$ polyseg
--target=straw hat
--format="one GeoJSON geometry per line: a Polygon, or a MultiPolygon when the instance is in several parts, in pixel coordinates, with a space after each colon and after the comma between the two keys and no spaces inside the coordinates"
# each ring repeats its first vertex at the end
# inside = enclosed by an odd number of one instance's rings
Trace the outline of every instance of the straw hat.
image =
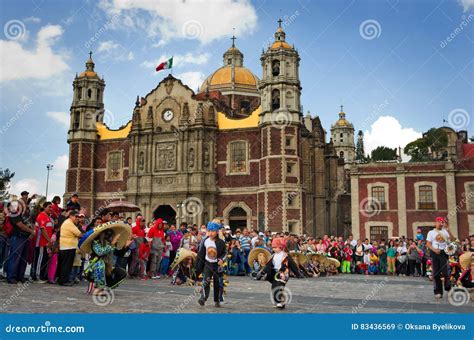
{"type": "Polygon", "coordinates": [[[300,252],[293,251],[289,253],[289,254],[297,264],[299,264],[303,266],[308,262],[308,257],[304,254],[300,252]]]}
{"type": "Polygon", "coordinates": [[[187,258],[192,257],[194,262],[198,254],[186,248],[179,248],[177,251],[175,258],[170,268],[173,270],[176,266],[178,266],[181,262],[187,258]]]}
{"type": "Polygon", "coordinates": [[[251,250],[248,257],[248,263],[252,270],[254,270],[254,261],[259,259],[259,254],[263,254],[265,259],[265,264],[268,262],[271,256],[271,254],[267,249],[261,248],[255,248],[251,250]]]}
{"type": "Polygon", "coordinates": [[[340,267],[340,263],[337,259],[333,258],[327,258],[330,263],[335,265],[336,268],[339,268],[340,267]]]}
{"type": "Polygon", "coordinates": [[[470,267],[472,259],[472,252],[464,252],[459,258],[459,262],[463,270],[469,267],[470,267]]]}
{"type": "Polygon", "coordinates": [[[125,223],[121,222],[106,222],[108,223],[101,224],[91,230],[82,236],[82,237],[79,241],[79,245],[81,252],[86,253],[90,253],[93,251],[91,249],[93,241],[98,238],[101,233],[107,230],[113,230],[115,235],[120,234],[120,236],[115,246],[119,249],[123,248],[128,240],[131,238],[131,229],[129,225],[125,223]]]}
{"type": "Polygon", "coordinates": [[[321,263],[327,258],[324,255],[315,253],[316,254],[307,254],[307,257],[313,261],[321,263]]]}

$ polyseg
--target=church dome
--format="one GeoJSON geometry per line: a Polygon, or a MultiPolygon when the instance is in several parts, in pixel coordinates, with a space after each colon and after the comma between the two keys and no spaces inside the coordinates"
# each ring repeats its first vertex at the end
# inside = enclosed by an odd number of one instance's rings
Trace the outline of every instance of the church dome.
{"type": "Polygon", "coordinates": [[[339,119],[334,123],[333,127],[340,128],[348,128],[353,129],[353,126],[346,118],[345,112],[343,110],[343,106],[341,106],[341,110],[339,113],[339,119]]]}
{"type": "Polygon", "coordinates": [[[273,50],[276,50],[281,48],[286,49],[292,49],[292,48],[287,42],[283,41],[275,41],[271,46],[270,48],[273,50]]]}
{"type": "Polygon", "coordinates": [[[81,78],[87,77],[85,78],[95,78],[99,79],[99,78],[98,74],[94,71],[94,67],[95,65],[92,59],[92,52],[90,52],[89,58],[86,63],[86,70],[78,75],[81,78]]]}
{"type": "Polygon", "coordinates": [[[244,67],[230,66],[223,66],[210,75],[204,82],[201,89],[206,89],[207,86],[214,87],[223,87],[232,86],[233,84],[247,86],[256,88],[258,79],[250,70],[244,67]]]}

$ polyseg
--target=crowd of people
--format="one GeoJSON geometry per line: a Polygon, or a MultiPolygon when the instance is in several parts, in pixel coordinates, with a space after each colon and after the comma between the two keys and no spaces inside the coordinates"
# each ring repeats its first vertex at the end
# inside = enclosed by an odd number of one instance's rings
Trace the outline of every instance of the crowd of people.
{"type": "MultiPolygon", "coordinates": [[[[131,236],[120,249],[114,247],[118,234],[107,246],[112,258],[113,266],[122,269],[130,279],[155,280],[165,277],[171,278],[173,284],[190,283],[209,274],[198,269],[200,261],[198,254],[205,246],[211,232],[210,226],[182,223],[178,226],[169,223],[161,218],[148,222],[139,212],[134,219],[104,209],[93,216],[85,216],[76,193],[61,208],[61,199],[57,196],[50,202],[24,191],[17,201],[0,203],[0,277],[10,284],[27,281],[27,277],[34,282],[71,286],[80,282],[85,276],[91,256],[80,251],[80,239],[102,224],[121,221],[130,227],[131,236]],[[30,273],[25,272],[30,263],[30,273]]],[[[229,226],[213,223],[212,227],[222,242],[224,254],[222,270],[227,275],[249,275],[257,279],[261,277],[257,262],[248,261],[253,249],[263,249],[273,256],[276,249],[280,249],[295,259],[296,269],[295,277],[314,277],[343,274],[412,276],[429,278],[435,281],[435,293],[439,298],[443,291],[441,285],[443,279],[446,291],[450,288],[449,283],[456,283],[472,288],[471,265],[463,269],[458,260],[458,255],[474,250],[474,237],[459,242],[457,251],[452,254],[441,252],[453,239],[445,219],[436,218],[436,228],[425,237],[420,229],[412,240],[403,236],[384,240],[355,239],[350,234],[346,239],[342,236],[326,235],[319,237],[281,232],[262,231],[245,228],[232,230],[229,226]],[[324,265],[322,259],[333,259],[328,265],[324,265]]]]}

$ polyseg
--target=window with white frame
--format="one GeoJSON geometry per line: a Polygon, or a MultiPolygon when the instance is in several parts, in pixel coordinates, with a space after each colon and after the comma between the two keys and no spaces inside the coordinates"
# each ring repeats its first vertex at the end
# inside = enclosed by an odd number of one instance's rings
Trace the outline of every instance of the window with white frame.
{"type": "Polygon", "coordinates": [[[430,210],[435,209],[435,205],[433,197],[433,187],[430,185],[420,185],[418,188],[419,192],[419,196],[418,209],[423,210],[430,210]]]}
{"type": "Polygon", "coordinates": [[[229,144],[229,151],[230,173],[234,174],[239,173],[247,173],[247,162],[248,164],[247,155],[247,143],[244,141],[235,141],[230,143],[229,144]]]}
{"type": "Polygon", "coordinates": [[[385,187],[381,186],[373,186],[371,192],[371,196],[373,200],[372,205],[373,205],[372,209],[377,210],[385,210],[387,209],[386,205],[385,192],[385,187]]]}
{"type": "Polygon", "coordinates": [[[122,152],[120,151],[113,151],[108,153],[107,160],[107,179],[110,180],[121,180],[122,178],[123,162],[122,156],[122,152]]]}

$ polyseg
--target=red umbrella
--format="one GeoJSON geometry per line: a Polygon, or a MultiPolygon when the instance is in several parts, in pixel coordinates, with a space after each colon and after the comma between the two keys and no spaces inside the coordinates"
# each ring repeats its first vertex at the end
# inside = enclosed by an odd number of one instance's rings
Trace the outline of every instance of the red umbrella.
{"type": "Polygon", "coordinates": [[[106,206],[106,210],[107,209],[112,212],[117,212],[121,213],[126,212],[135,212],[140,211],[140,208],[136,205],[128,201],[123,201],[119,200],[121,201],[115,201],[106,206]]]}

